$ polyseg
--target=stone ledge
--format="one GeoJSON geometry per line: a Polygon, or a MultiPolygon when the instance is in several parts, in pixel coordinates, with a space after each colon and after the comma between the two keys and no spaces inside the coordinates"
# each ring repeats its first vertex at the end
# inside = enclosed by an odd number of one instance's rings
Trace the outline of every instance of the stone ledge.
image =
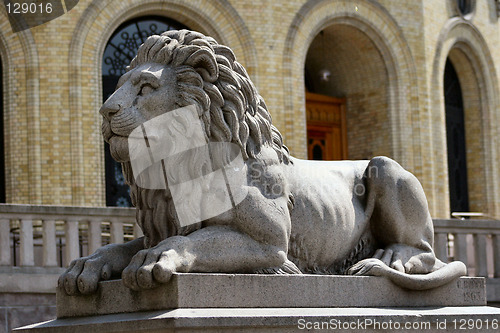
{"type": "Polygon", "coordinates": [[[415,332],[456,332],[463,321],[472,320],[477,330],[470,331],[491,332],[497,332],[498,328],[492,330],[492,322],[500,320],[500,309],[483,306],[474,306],[470,307],[412,308],[399,308],[395,309],[381,308],[281,308],[183,309],[164,311],[156,311],[86,317],[59,319],[23,327],[13,332],[48,333],[58,333],[69,332],[73,333],[128,332],[272,332],[312,331],[303,326],[325,323],[327,327],[322,328],[337,331],[333,325],[354,325],[346,329],[341,329],[342,332],[365,332],[396,331],[415,332]],[[404,329],[407,324],[418,329],[404,329]],[[479,330],[479,322],[483,326],[479,330]],[[303,329],[299,330],[299,324],[303,329]],[[388,325],[392,325],[390,330],[388,325]]]}
{"type": "Polygon", "coordinates": [[[64,268],[56,267],[26,267],[0,266],[0,293],[45,293],[54,294],[56,291],[58,277],[66,270],[64,268]]]}
{"type": "Polygon", "coordinates": [[[183,308],[302,308],[341,307],[424,307],[447,306],[479,306],[486,305],[485,279],[464,277],[439,288],[428,291],[412,291],[400,288],[385,278],[323,275],[267,275],[245,274],[189,274],[174,274],[170,282],[154,289],[137,292],[126,288],[120,280],[101,282],[96,294],[83,296],[69,296],[58,289],[57,296],[57,318],[80,316],[89,316],[143,311],[165,310],[183,308]]]}

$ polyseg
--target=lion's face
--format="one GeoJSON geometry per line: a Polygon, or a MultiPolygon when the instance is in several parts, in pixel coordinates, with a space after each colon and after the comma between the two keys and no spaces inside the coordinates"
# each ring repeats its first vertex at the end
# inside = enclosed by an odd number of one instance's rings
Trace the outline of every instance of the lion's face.
{"type": "Polygon", "coordinates": [[[133,130],[145,122],[164,113],[175,109],[177,92],[175,75],[173,69],[166,66],[154,63],[147,63],[133,69],[122,76],[119,81],[116,90],[101,107],[100,112],[103,117],[102,130],[105,141],[109,143],[112,157],[119,162],[124,162],[129,161],[128,141],[128,137],[133,130]]]}

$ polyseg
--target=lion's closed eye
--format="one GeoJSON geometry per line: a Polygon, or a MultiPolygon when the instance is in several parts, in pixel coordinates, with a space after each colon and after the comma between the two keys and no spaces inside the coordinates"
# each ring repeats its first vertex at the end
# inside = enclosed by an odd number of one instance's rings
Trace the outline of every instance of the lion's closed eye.
{"type": "Polygon", "coordinates": [[[147,83],[142,85],[140,91],[139,90],[139,95],[142,96],[146,95],[154,91],[156,89],[153,86],[147,83]]]}

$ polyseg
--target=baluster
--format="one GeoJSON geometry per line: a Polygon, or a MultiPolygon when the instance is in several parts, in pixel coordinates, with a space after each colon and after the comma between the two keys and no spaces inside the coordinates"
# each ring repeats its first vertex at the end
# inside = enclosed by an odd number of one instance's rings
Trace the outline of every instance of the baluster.
{"type": "Polygon", "coordinates": [[[467,242],[466,237],[467,239],[467,234],[458,233],[454,233],[454,246],[455,254],[454,259],[460,261],[461,261],[467,265],[467,242]]]}
{"type": "Polygon", "coordinates": [[[486,239],[487,235],[483,234],[474,234],[474,244],[475,256],[476,272],[476,276],[483,277],[488,277],[487,266],[487,262],[486,239]]]}
{"type": "Polygon", "coordinates": [[[447,233],[437,233],[435,236],[435,245],[434,249],[435,251],[436,257],[444,262],[448,262],[447,253],[447,244],[448,240],[447,233]]]}
{"type": "Polygon", "coordinates": [[[65,251],[65,266],[68,266],[72,260],[80,257],[79,244],[79,238],[78,221],[66,221],[65,226],[65,236],[66,240],[65,251]]]}
{"type": "Polygon", "coordinates": [[[88,231],[89,233],[88,237],[89,239],[89,254],[93,254],[96,250],[102,246],[101,227],[101,221],[99,220],[88,221],[89,227],[88,231]]]}
{"type": "Polygon", "coordinates": [[[11,255],[10,250],[11,252],[10,243],[10,220],[8,219],[0,219],[0,265],[11,265],[11,255]]]}
{"type": "Polygon", "coordinates": [[[133,231],[134,233],[134,238],[138,238],[143,236],[143,234],[142,230],[137,223],[134,223],[133,231]]]}
{"type": "Polygon", "coordinates": [[[57,251],[56,244],[57,246],[56,237],[56,222],[53,220],[47,220],[42,222],[43,234],[43,266],[57,266],[57,251]]]}
{"type": "Polygon", "coordinates": [[[34,266],[34,259],[33,236],[33,220],[21,219],[20,238],[20,266],[34,266]]]}
{"type": "Polygon", "coordinates": [[[493,251],[494,267],[494,277],[496,278],[500,278],[500,234],[494,234],[492,238],[493,251]]]}
{"type": "Polygon", "coordinates": [[[110,227],[111,237],[111,243],[123,243],[124,239],[123,224],[123,222],[114,221],[110,221],[111,225],[110,227]]]}

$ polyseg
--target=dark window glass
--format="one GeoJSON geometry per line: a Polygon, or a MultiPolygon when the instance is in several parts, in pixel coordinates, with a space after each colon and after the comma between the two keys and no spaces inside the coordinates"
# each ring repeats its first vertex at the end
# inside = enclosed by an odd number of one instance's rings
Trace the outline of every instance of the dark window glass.
{"type": "Polygon", "coordinates": [[[462,15],[466,15],[472,12],[473,7],[471,1],[472,0],[457,0],[458,9],[462,15]]]}
{"type": "Polygon", "coordinates": [[[450,200],[451,212],[468,212],[469,210],[466,156],[464,111],[463,106],[462,94],[458,76],[450,60],[448,59],[445,66],[444,81],[445,110],[446,114],[446,122],[448,161],[449,182],[450,200]]]}
{"type": "MultiPolygon", "coordinates": [[[[182,24],[164,17],[154,16],[148,16],[134,19],[126,22],[120,26],[110,38],[104,52],[102,66],[102,74],[103,102],[113,93],[120,77],[124,74],[126,68],[135,55],[140,45],[150,36],[156,34],[160,34],[165,31],[172,30],[187,29],[182,24]]],[[[131,206],[131,202],[129,194],[129,188],[125,183],[120,164],[113,160],[110,153],[109,145],[105,142],[105,162],[106,184],[106,205],[127,207],[131,206]]]]}

